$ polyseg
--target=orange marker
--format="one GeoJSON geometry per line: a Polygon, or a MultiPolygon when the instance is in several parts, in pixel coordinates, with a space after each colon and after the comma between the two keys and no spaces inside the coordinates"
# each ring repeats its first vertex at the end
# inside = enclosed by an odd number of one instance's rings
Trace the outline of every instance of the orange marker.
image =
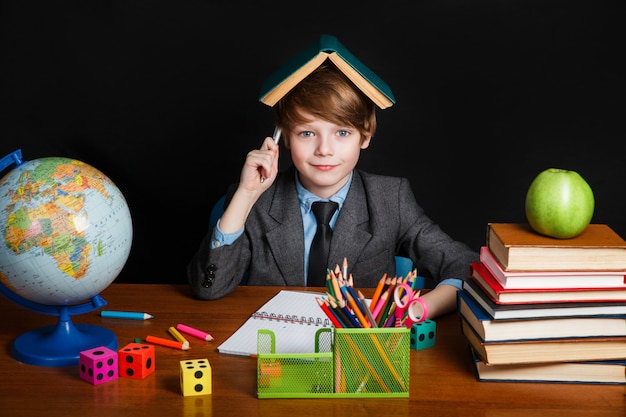
{"type": "Polygon", "coordinates": [[[183,350],[189,350],[189,342],[181,342],[173,340],[148,335],[146,338],[146,342],[166,347],[183,350]]]}

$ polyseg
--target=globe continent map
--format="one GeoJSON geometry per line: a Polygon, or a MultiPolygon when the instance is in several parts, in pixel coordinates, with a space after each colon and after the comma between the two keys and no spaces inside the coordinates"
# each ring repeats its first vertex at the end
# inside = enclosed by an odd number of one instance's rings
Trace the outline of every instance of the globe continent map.
{"type": "Polygon", "coordinates": [[[98,294],[115,280],[124,266],[130,254],[133,232],[131,216],[126,200],[117,186],[105,175],[94,167],[78,160],[61,157],[46,157],[25,162],[10,170],[0,181],[0,282],[17,295],[35,303],[59,306],[70,305],[83,302],[98,294]]]}

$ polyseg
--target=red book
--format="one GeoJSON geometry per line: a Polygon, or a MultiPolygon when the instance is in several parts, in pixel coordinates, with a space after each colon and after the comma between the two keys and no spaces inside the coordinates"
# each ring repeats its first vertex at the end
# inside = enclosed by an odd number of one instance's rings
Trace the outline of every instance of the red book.
{"type": "Polygon", "coordinates": [[[480,260],[489,270],[496,280],[506,289],[555,289],[564,288],[574,289],[586,287],[599,288],[626,288],[626,271],[507,271],[503,269],[490,250],[486,245],[480,248],[480,260]]]}
{"type": "Polygon", "coordinates": [[[470,264],[470,276],[485,292],[495,303],[502,304],[549,303],[566,302],[574,301],[581,302],[626,301],[626,288],[622,287],[614,288],[557,288],[505,289],[482,262],[474,262],[470,264]]]}

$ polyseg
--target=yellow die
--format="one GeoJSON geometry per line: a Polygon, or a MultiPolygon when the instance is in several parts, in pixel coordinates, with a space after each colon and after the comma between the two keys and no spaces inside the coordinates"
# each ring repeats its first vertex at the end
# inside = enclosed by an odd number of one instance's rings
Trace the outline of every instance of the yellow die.
{"type": "Polygon", "coordinates": [[[188,360],[180,361],[180,381],[181,391],[183,396],[201,395],[212,394],[212,372],[209,361],[206,359],[198,359],[196,360],[188,360]]]}

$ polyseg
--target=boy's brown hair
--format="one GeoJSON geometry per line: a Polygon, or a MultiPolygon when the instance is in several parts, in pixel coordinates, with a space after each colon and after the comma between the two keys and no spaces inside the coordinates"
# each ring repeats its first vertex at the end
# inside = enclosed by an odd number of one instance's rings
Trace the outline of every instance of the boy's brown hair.
{"type": "MultiPolygon", "coordinates": [[[[328,60],[299,83],[284,97],[274,106],[276,126],[287,132],[292,126],[306,121],[299,111],[303,110],[317,117],[339,125],[355,127],[361,134],[361,142],[374,135],[376,128],[376,108],[374,102],[364,94],[339,70],[328,60]]],[[[288,135],[284,135],[285,139],[285,145],[288,146],[288,135]]]]}

